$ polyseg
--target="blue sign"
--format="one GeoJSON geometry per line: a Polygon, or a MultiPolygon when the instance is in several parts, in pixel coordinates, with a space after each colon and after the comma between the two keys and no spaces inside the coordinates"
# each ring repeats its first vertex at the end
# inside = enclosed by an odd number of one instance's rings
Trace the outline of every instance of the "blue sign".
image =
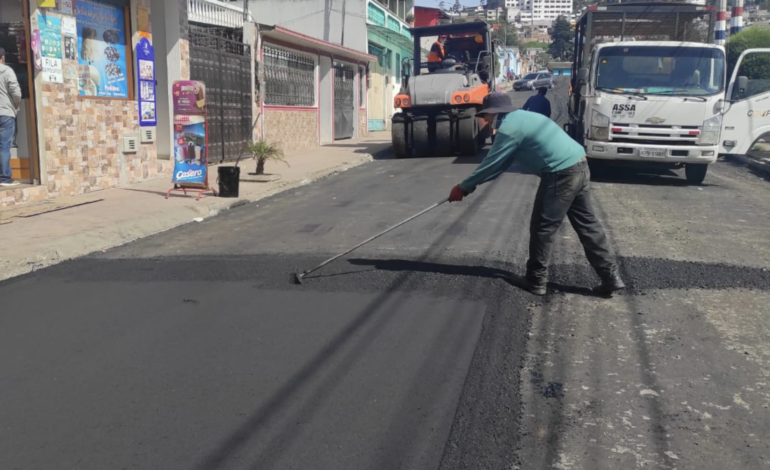
{"type": "Polygon", "coordinates": [[[129,84],[127,55],[128,50],[124,7],[97,0],[78,0],[76,3],[77,41],[79,53],[78,82],[80,95],[110,98],[129,98],[129,84]]]}
{"type": "Polygon", "coordinates": [[[178,184],[200,184],[205,185],[207,181],[207,152],[206,125],[204,116],[175,116],[174,129],[175,144],[174,149],[174,157],[175,161],[172,182],[178,184]]]}
{"type": "Polygon", "coordinates": [[[137,45],[136,52],[137,60],[139,99],[138,98],[139,120],[140,126],[157,126],[156,89],[156,84],[154,70],[154,49],[147,38],[142,38],[137,45]]]}

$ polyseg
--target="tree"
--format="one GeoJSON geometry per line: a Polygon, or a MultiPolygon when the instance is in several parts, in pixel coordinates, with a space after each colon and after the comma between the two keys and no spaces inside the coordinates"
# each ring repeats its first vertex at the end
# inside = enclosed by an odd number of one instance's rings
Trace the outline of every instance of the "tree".
{"type": "Polygon", "coordinates": [[[456,0],[454,6],[453,4],[452,10],[458,13],[463,10],[463,7],[459,0],[456,0]]]}
{"type": "Polygon", "coordinates": [[[498,28],[492,32],[492,39],[496,41],[499,45],[509,47],[518,47],[519,43],[518,33],[514,25],[506,23],[501,23],[498,28]]]}
{"type": "MultiPolygon", "coordinates": [[[[728,64],[728,77],[731,77],[740,55],[745,49],[766,47],[770,42],[770,28],[758,25],[755,25],[744,29],[736,35],[730,37],[726,45],[727,58],[728,64]]],[[[761,79],[765,80],[770,79],[770,58],[765,54],[760,55],[758,54],[743,62],[741,68],[741,75],[750,76],[756,79],[761,79]]]]}
{"type": "Polygon", "coordinates": [[[572,48],[573,33],[572,28],[568,20],[564,16],[559,16],[554,22],[552,28],[551,37],[552,41],[548,48],[548,51],[554,59],[567,61],[572,60],[573,46],[572,48]]]}

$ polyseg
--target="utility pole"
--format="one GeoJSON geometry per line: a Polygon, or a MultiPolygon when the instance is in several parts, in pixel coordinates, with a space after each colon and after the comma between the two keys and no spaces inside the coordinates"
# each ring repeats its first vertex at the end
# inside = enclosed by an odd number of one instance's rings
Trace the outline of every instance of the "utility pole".
{"type": "Polygon", "coordinates": [[[244,22],[248,22],[250,13],[249,12],[249,0],[243,0],[243,20],[244,22]]]}

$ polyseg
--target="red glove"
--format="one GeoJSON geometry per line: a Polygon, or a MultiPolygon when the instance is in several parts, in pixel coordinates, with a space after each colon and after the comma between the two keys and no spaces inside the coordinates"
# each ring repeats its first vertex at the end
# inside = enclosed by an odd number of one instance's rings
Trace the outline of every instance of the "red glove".
{"type": "Polygon", "coordinates": [[[460,186],[459,184],[454,187],[451,190],[449,198],[448,197],[449,202],[457,202],[462,201],[462,200],[467,194],[460,186]]]}

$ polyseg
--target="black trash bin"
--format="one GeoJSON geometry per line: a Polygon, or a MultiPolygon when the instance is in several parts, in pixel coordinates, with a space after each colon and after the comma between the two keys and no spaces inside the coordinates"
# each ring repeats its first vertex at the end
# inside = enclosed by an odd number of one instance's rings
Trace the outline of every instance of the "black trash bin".
{"type": "Polygon", "coordinates": [[[219,166],[218,171],[219,197],[230,197],[235,198],[239,196],[240,167],[234,166],[219,166]]]}

